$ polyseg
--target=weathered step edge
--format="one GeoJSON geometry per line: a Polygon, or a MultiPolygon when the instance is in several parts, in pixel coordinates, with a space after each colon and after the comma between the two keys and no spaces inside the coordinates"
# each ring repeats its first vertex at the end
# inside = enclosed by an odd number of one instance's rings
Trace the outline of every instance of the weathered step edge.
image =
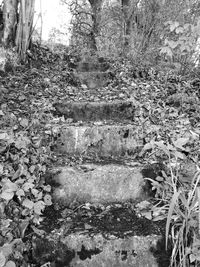
{"type": "Polygon", "coordinates": [[[149,196],[147,181],[144,178],[141,167],[131,167],[122,165],[110,164],[105,165],[85,164],[76,166],[72,167],[65,166],[61,167],[56,167],[50,170],[46,182],[53,185],[54,190],[53,195],[54,202],[59,203],[63,206],[69,206],[74,203],[82,204],[87,202],[96,203],[124,202],[130,200],[139,202],[140,201],[148,198],[149,196]]]}
{"type": "Polygon", "coordinates": [[[115,157],[127,155],[132,155],[140,152],[143,146],[143,142],[142,127],[129,124],[124,126],[109,125],[97,126],[62,126],[55,141],[54,152],[64,153],[70,155],[91,155],[103,158],[115,157]]]}
{"type": "MultiPolygon", "coordinates": [[[[33,258],[41,264],[42,255],[45,262],[54,255],[56,262],[56,267],[60,266],[77,267],[150,267],[166,267],[166,263],[162,265],[162,259],[157,260],[156,252],[158,249],[158,245],[163,236],[153,234],[146,236],[134,236],[126,237],[122,239],[112,235],[106,238],[101,233],[93,234],[79,232],[68,234],[65,236],[61,236],[60,230],[56,231],[49,235],[48,240],[37,239],[34,241],[33,252],[33,258]],[[43,257],[42,252],[46,249],[45,255],[43,257]]],[[[167,260],[163,259],[163,263],[167,260]]]]}
{"type": "Polygon", "coordinates": [[[92,121],[111,120],[115,121],[126,120],[133,121],[134,119],[135,110],[136,108],[133,102],[129,101],[124,101],[102,102],[66,102],[61,101],[54,104],[55,111],[54,114],[56,115],[63,116],[63,114],[66,119],[70,118],[74,120],[73,121],[77,122],[78,121],[85,121],[89,122],[92,121]]]}
{"type": "Polygon", "coordinates": [[[76,77],[80,80],[81,84],[85,84],[88,88],[93,89],[97,88],[101,88],[107,85],[108,84],[109,76],[110,76],[109,72],[105,72],[93,71],[91,72],[74,72],[75,77],[76,77]]]}
{"type": "Polygon", "coordinates": [[[87,239],[84,234],[73,234],[66,237],[64,242],[69,248],[80,252],[83,247],[87,250],[97,251],[100,252],[93,256],[82,261],[78,255],[73,259],[70,265],[72,267],[104,267],[102,266],[111,267],[158,267],[158,263],[153,255],[150,251],[151,247],[156,247],[157,242],[162,237],[154,235],[142,237],[134,236],[123,239],[117,238],[113,236],[111,240],[106,240],[101,234],[91,237],[88,235],[87,239]]]}

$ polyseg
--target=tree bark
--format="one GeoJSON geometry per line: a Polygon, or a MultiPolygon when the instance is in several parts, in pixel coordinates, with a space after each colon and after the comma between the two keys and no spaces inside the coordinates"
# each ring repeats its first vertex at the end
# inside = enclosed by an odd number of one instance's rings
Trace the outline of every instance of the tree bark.
{"type": "Polygon", "coordinates": [[[14,45],[16,31],[17,23],[17,16],[18,0],[6,0],[4,1],[3,12],[3,16],[4,26],[2,42],[5,47],[6,47],[11,44],[14,45]]]}
{"type": "Polygon", "coordinates": [[[22,61],[24,61],[26,57],[26,52],[29,47],[30,42],[31,38],[33,21],[35,0],[4,0],[3,13],[3,32],[2,43],[4,47],[12,46],[16,46],[19,55],[22,61]]]}
{"type": "Polygon", "coordinates": [[[26,52],[29,47],[31,39],[32,30],[34,13],[35,0],[20,0],[19,23],[18,21],[18,23],[16,36],[15,41],[16,47],[22,61],[25,61],[26,56],[26,52]]]}
{"type": "Polygon", "coordinates": [[[129,46],[130,40],[131,31],[132,25],[133,12],[131,10],[131,0],[123,0],[121,1],[122,5],[122,11],[124,15],[124,19],[125,23],[124,28],[124,46],[125,48],[129,46]]]}
{"type": "Polygon", "coordinates": [[[90,49],[94,51],[95,53],[97,50],[97,44],[96,39],[99,34],[100,28],[99,30],[101,19],[101,12],[103,1],[104,0],[88,0],[91,6],[92,12],[92,24],[91,31],[89,35],[89,45],[90,49]]]}

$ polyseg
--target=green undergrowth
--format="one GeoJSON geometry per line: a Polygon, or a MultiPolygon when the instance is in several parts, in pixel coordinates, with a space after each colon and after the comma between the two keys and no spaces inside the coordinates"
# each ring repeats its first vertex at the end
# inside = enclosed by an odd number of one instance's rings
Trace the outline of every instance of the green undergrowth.
{"type": "Polygon", "coordinates": [[[166,219],[166,249],[168,248],[168,244],[172,242],[172,250],[170,266],[177,267],[198,266],[200,258],[199,249],[200,251],[200,228],[199,223],[200,189],[199,185],[200,177],[200,170],[197,162],[195,162],[195,156],[189,160],[185,155],[185,152],[190,152],[194,141],[191,134],[190,138],[180,138],[170,144],[162,141],[156,142],[152,141],[144,146],[143,151],[150,149],[154,156],[152,157],[161,157],[166,169],[162,171],[162,176],[157,176],[155,180],[147,178],[152,183],[152,188],[155,192],[155,197],[157,200],[157,204],[152,208],[153,212],[156,212],[160,215],[153,220],[161,220],[166,219]]]}
{"type": "Polygon", "coordinates": [[[42,220],[42,214],[46,206],[52,205],[51,194],[51,186],[46,184],[44,180],[44,175],[46,172],[47,166],[51,156],[50,145],[43,144],[43,139],[48,131],[45,127],[47,122],[52,117],[48,113],[49,109],[49,105],[45,102],[40,108],[33,104],[29,107],[31,111],[27,117],[21,114],[17,116],[10,110],[6,104],[1,106],[0,114],[1,120],[0,143],[0,173],[1,179],[0,184],[1,188],[0,201],[0,215],[1,219],[0,226],[0,266],[27,266],[24,257],[24,252],[26,252],[26,247],[23,239],[25,238],[27,229],[32,233],[41,234],[37,227],[42,220]]]}
{"type": "MultiPolygon", "coordinates": [[[[75,62],[72,55],[55,64],[54,60],[60,60],[61,56],[55,57],[48,51],[48,57],[44,56],[46,52],[41,52],[39,48],[35,47],[39,54],[39,59],[34,61],[30,64],[31,68],[20,72],[14,72],[1,80],[0,95],[0,212],[0,267],[19,267],[32,266],[29,258],[32,247],[31,241],[34,235],[41,237],[46,233],[40,229],[44,208],[52,204],[50,185],[45,183],[45,174],[53,160],[58,161],[51,149],[54,144],[54,139],[63,123],[67,123],[64,117],[56,118],[52,115],[53,105],[56,101],[65,98],[78,101],[77,92],[81,91],[82,97],[88,98],[88,90],[84,91],[76,82],[73,84],[73,71],[70,71],[69,62],[75,62]]],[[[153,185],[152,189],[155,193],[157,204],[152,209],[156,215],[153,220],[162,220],[167,219],[166,234],[168,240],[174,244],[171,262],[171,266],[185,266],[189,263],[197,264],[199,257],[199,204],[200,200],[198,184],[199,180],[199,171],[198,167],[199,157],[199,103],[198,80],[187,80],[177,75],[172,71],[167,71],[167,75],[147,64],[133,64],[124,60],[118,62],[110,61],[112,76],[110,87],[106,88],[107,94],[111,93],[121,95],[123,99],[128,99],[136,104],[135,125],[142,126],[141,136],[144,141],[144,147],[132,160],[152,164],[160,161],[165,167],[161,175],[150,181],[153,185]]],[[[100,92],[90,92],[96,95],[100,92]]]]}

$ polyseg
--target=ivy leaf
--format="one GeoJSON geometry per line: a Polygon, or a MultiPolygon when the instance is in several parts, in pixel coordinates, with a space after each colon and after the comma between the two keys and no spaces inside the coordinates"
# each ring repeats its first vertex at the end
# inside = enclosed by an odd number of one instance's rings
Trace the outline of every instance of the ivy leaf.
{"type": "Polygon", "coordinates": [[[33,188],[32,190],[31,188],[31,193],[33,194],[35,198],[38,196],[39,192],[39,190],[33,188]]]}
{"type": "Polygon", "coordinates": [[[28,199],[25,199],[22,204],[24,206],[29,209],[32,209],[34,206],[34,202],[28,199]]]}
{"type": "Polygon", "coordinates": [[[179,42],[176,42],[172,40],[167,42],[169,43],[168,44],[171,49],[175,49],[179,44],[179,42]]]}
{"type": "Polygon", "coordinates": [[[13,251],[12,244],[7,244],[9,243],[5,244],[1,247],[0,248],[0,253],[2,253],[6,258],[10,256],[11,255],[13,251]]]}
{"type": "Polygon", "coordinates": [[[176,34],[183,33],[184,32],[184,28],[179,26],[179,28],[178,26],[175,30],[176,34]]]}
{"type": "Polygon", "coordinates": [[[34,188],[34,184],[29,182],[25,182],[27,183],[24,183],[22,187],[25,192],[28,192],[30,188],[31,189],[34,188]]]}
{"type": "Polygon", "coordinates": [[[17,147],[19,150],[23,148],[27,148],[30,143],[30,141],[28,137],[24,136],[19,136],[15,142],[16,149],[17,147]]]}
{"type": "Polygon", "coordinates": [[[17,184],[16,184],[12,182],[8,179],[3,179],[1,183],[0,183],[2,186],[2,192],[0,196],[2,197],[0,198],[2,198],[9,201],[10,200],[13,198],[14,194],[14,192],[18,190],[18,188],[17,184]]]}
{"type": "Polygon", "coordinates": [[[183,146],[187,144],[189,140],[189,138],[180,138],[175,141],[173,139],[173,142],[174,146],[182,150],[186,150],[185,149],[183,146]]]}
{"type": "Polygon", "coordinates": [[[150,142],[148,143],[146,143],[143,148],[144,151],[149,150],[151,150],[153,148],[153,144],[150,142]]]}
{"type": "Polygon", "coordinates": [[[44,201],[47,206],[53,205],[52,204],[52,200],[51,195],[47,194],[44,196],[44,201]]]}
{"type": "Polygon", "coordinates": [[[167,146],[165,145],[163,141],[158,141],[160,142],[155,142],[156,146],[160,149],[168,156],[169,156],[170,152],[169,154],[169,150],[167,146]]]}
{"type": "Polygon", "coordinates": [[[35,203],[34,204],[34,212],[39,215],[41,215],[43,210],[44,210],[45,207],[45,203],[43,201],[39,201],[35,203]]]}
{"type": "Polygon", "coordinates": [[[29,168],[30,173],[33,173],[36,167],[37,166],[33,165],[29,168]]]}
{"type": "Polygon", "coordinates": [[[37,196],[37,200],[43,199],[42,198],[43,194],[42,190],[41,192],[39,192],[37,196]]]}
{"type": "Polygon", "coordinates": [[[173,32],[178,26],[179,28],[179,22],[175,21],[176,22],[171,22],[170,25],[170,31],[173,32]]]}
{"type": "Polygon", "coordinates": [[[6,259],[3,253],[4,252],[0,252],[0,267],[4,267],[6,262],[6,259]]]}
{"type": "Polygon", "coordinates": [[[166,46],[164,47],[162,47],[160,52],[161,54],[165,54],[171,58],[172,58],[173,54],[172,49],[170,47],[166,46]]]}
{"type": "Polygon", "coordinates": [[[10,137],[9,136],[7,133],[3,132],[4,133],[0,133],[0,140],[4,140],[5,141],[9,140],[10,137]]]}
{"type": "Polygon", "coordinates": [[[29,123],[28,119],[24,118],[20,121],[20,125],[25,128],[27,128],[29,124],[29,123]]]}
{"type": "Polygon", "coordinates": [[[26,230],[29,224],[29,220],[26,219],[26,220],[21,221],[19,225],[20,235],[21,233],[21,238],[23,238],[26,230]]]}
{"type": "Polygon", "coordinates": [[[45,235],[45,231],[37,228],[33,225],[31,227],[36,234],[42,237],[45,235]]]}
{"type": "Polygon", "coordinates": [[[187,52],[190,52],[191,50],[190,46],[188,45],[183,44],[183,46],[182,44],[180,48],[181,52],[185,52],[183,51],[187,52]]]}
{"type": "Polygon", "coordinates": [[[23,174],[25,173],[23,173],[24,171],[24,166],[21,164],[20,164],[17,170],[14,174],[12,178],[12,180],[16,180],[18,178],[23,174]]]}
{"type": "Polygon", "coordinates": [[[0,175],[4,174],[3,173],[4,166],[1,164],[0,165],[0,175]]]}
{"type": "Polygon", "coordinates": [[[6,267],[16,267],[16,264],[12,261],[8,261],[5,266],[6,267]]]}
{"type": "Polygon", "coordinates": [[[2,184],[1,182],[2,186],[2,191],[7,191],[12,192],[17,191],[18,187],[17,184],[16,184],[12,182],[8,179],[3,179],[2,184]]]}
{"type": "Polygon", "coordinates": [[[174,154],[176,158],[179,158],[183,160],[185,159],[185,155],[182,153],[178,151],[175,151],[174,154]]]}
{"type": "Polygon", "coordinates": [[[43,186],[43,190],[47,192],[50,192],[51,190],[51,186],[49,185],[45,185],[47,186],[43,186]]]}
{"type": "Polygon", "coordinates": [[[8,201],[12,199],[14,195],[14,193],[12,192],[7,192],[5,191],[1,193],[0,197],[3,199],[8,201]]]}
{"type": "Polygon", "coordinates": [[[25,193],[23,189],[18,189],[20,190],[17,190],[16,194],[19,198],[21,201],[21,197],[26,195],[25,194],[25,193]]]}

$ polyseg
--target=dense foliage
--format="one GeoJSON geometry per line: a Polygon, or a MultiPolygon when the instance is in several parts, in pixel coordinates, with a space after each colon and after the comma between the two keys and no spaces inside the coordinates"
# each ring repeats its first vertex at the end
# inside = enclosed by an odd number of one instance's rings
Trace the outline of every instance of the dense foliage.
{"type": "MultiPolygon", "coordinates": [[[[33,246],[32,242],[35,237],[45,236],[46,232],[41,226],[45,208],[52,205],[51,186],[45,183],[45,175],[48,168],[55,161],[63,161],[52,152],[58,130],[65,121],[64,117],[58,118],[54,113],[54,104],[59,99],[70,101],[111,101],[116,99],[133,101],[137,109],[135,123],[142,126],[143,149],[133,158],[143,164],[159,163],[163,170],[155,179],[147,178],[151,184],[155,202],[150,211],[141,214],[149,219],[149,214],[153,214],[153,221],[166,220],[166,247],[172,242],[171,266],[187,266],[200,263],[199,214],[200,196],[199,187],[200,129],[199,114],[200,110],[199,49],[200,22],[199,18],[200,6],[198,1],[147,0],[137,1],[85,1],[71,0],[70,5],[73,16],[71,45],[67,48],[62,45],[54,45],[54,53],[47,47],[35,43],[27,52],[27,66],[21,66],[13,52],[5,52],[7,60],[7,72],[1,72],[0,91],[0,216],[0,267],[29,266],[36,266],[31,253],[33,246]],[[109,77],[107,87],[91,91],[86,86],[82,86],[74,74],[74,70],[81,59],[94,53],[105,58],[109,66],[109,77]]],[[[73,157],[67,164],[81,162],[82,158],[73,157]]]]}

